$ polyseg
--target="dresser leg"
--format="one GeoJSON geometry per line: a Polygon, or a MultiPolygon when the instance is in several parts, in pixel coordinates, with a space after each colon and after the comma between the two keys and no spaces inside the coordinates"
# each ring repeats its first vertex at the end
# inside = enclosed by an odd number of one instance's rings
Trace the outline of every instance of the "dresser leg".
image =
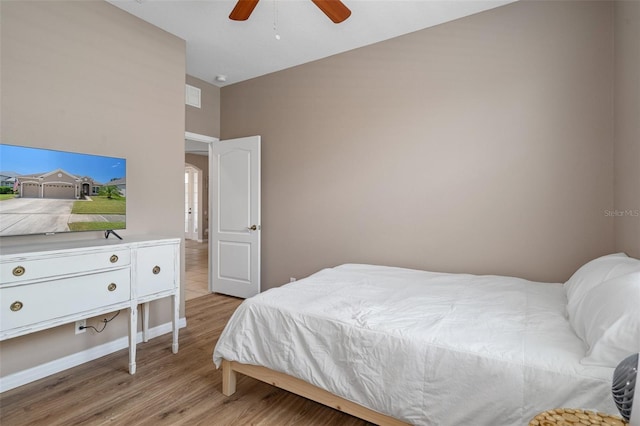
{"type": "Polygon", "coordinates": [[[137,333],[137,304],[133,304],[130,308],[129,335],[129,371],[131,375],[135,374],[136,370],[136,355],[137,333]]]}
{"type": "Polygon", "coordinates": [[[143,316],[142,320],[142,324],[143,342],[148,342],[149,336],[148,337],[149,319],[149,302],[148,302],[141,304],[142,308],[143,316]]]}
{"type": "Polygon", "coordinates": [[[172,298],[173,302],[172,311],[173,309],[172,324],[173,328],[172,351],[174,354],[178,353],[178,344],[179,322],[179,309],[180,305],[179,300],[179,288],[172,298]]]}

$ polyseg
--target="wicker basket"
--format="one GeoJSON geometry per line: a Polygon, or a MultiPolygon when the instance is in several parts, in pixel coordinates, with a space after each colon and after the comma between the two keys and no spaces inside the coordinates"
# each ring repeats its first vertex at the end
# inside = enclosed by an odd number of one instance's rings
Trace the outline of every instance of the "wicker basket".
{"type": "Polygon", "coordinates": [[[619,417],[597,412],[575,409],[560,408],[546,411],[537,415],[529,422],[529,426],[578,426],[582,425],[587,426],[627,426],[629,424],[619,417]]]}

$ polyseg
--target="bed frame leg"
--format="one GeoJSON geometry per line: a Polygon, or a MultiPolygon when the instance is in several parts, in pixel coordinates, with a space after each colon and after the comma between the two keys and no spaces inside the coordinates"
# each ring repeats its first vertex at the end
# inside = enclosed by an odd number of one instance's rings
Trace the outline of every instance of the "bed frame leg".
{"type": "Polygon", "coordinates": [[[222,392],[225,396],[229,396],[233,395],[236,391],[236,371],[232,370],[231,362],[223,359],[222,362],[222,392]]]}

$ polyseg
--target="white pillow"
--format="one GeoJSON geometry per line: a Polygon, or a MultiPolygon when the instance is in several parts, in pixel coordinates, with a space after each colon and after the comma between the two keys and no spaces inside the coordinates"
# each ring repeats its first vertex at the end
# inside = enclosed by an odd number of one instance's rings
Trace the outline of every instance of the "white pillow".
{"type": "Polygon", "coordinates": [[[618,253],[600,257],[591,261],[580,267],[564,285],[564,287],[567,297],[567,310],[570,322],[577,334],[584,340],[585,336],[577,326],[581,321],[575,319],[576,310],[580,305],[582,300],[588,293],[592,289],[604,281],[633,272],[640,271],[640,260],[628,257],[625,253],[618,253]]]}
{"type": "Polygon", "coordinates": [[[640,272],[635,272],[608,280],[594,287],[584,298],[577,311],[578,318],[584,327],[585,341],[589,347],[587,354],[582,360],[581,364],[603,366],[615,368],[618,363],[631,354],[640,352],[640,272]]]}

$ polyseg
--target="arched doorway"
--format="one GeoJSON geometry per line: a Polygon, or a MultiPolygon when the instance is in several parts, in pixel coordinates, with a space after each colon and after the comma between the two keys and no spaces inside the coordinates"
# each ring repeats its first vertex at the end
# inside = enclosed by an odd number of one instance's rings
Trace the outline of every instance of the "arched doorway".
{"type": "Polygon", "coordinates": [[[184,206],[185,232],[185,239],[196,240],[202,241],[201,230],[202,220],[200,216],[201,209],[202,191],[202,170],[191,164],[185,163],[184,183],[185,187],[185,202],[184,206]]]}

